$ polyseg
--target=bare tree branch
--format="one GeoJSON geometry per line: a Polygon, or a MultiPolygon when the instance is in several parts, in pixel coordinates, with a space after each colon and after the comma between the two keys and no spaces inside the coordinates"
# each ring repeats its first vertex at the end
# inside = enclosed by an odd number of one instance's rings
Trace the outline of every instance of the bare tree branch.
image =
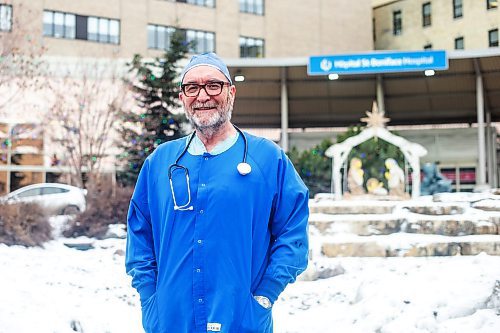
{"type": "MultiPolygon", "coordinates": [[[[46,51],[41,42],[41,38],[36,37],[41,33],[31,24],[26,24],[26,22],[34,21],[35,15],[30,9],[26,8],[22,4],[12,5],[16,13],[12,20],[11,31],[0,32],[0,115],[5,114],[7,108],[17,100],[23,99],[23,92],[30,90],[35,90],[40,88],[40,71],[41,57],[46,51]]],[[[4,1],[7,5],[11,5],[12,1],[4,1]]]]}
{"type": "Polygon", "coordinates": [[[88,179],[95,179],[102,170],[104,159],[109,156],[114,142],[114,127],[118,120],[118,114],[133,103],[128,87],[120,77],[115,70],[105,69],[98,63],[90,65],[84,65],[79,71],[78,77],[69,74],[59,79],[51,79],[50,88],[54,96],[54,104],[47,116],[47,121],[54,128],[50,139],[57,144],[64,155],[66,162],[72,169],[72,181],[79,186],[84,186],[84,173],[88,179]]]}

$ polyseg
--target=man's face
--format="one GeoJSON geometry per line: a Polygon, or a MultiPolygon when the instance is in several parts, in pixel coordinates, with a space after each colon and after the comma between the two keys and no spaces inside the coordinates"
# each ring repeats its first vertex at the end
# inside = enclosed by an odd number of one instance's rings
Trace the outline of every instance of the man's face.
{"type": "Polygon", "coordinates": [[[234,99],[236,88],[228,83],[227,78],[218,69],[208,66],[198,66],[188,71],[184,77],[183,84],[194,84],[203,85],[211,83],[223,83],[220,94],[213,96],[217,91],[214,92],[213,85],[200,89],[197,96],[187,96],[189,93],[180,92],[179,97],[183,104],[187,116],[192,125],[202,133],[208,130],[215,132],[224,124],[230,120],[233,107],[234,99]]]}

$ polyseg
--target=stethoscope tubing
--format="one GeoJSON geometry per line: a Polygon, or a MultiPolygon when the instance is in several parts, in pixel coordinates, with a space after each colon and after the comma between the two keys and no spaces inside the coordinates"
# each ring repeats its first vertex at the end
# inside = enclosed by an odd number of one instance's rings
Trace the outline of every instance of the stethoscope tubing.
{"type": "MultiPolygon", "coordinates": [[[[179,164],[180,160],[185,154],[188,150],[190,145],[196,134],[195,130],[191,135],[188,142],[186,146],[181,153],[176,159],[174,164],[170,165],[168,171],[168,175],[174,206],[174,210],[178,210],[182,211],[189,210],[193,210],[193,206],[190,205],[191,201],[191,195],[189,179],[189,170],[185,167],[179,164]],[[187,184],[188,196],[188,200],[186,204],[182,205],[178,205],[176,200],[174,188],[172,180],[172,172],[177,169],[182,169],[185,174],[187,184]]],[[[247,160],[248,146],[247,139],[244,133],[238,127],[233,124],[233,126],[239,133],[242,137],[244,142],[244,150],[242,162],[237,165],[237,169],[240,174],[244,176],[251,172],[251,166],[245,161],[247,160]]]]}

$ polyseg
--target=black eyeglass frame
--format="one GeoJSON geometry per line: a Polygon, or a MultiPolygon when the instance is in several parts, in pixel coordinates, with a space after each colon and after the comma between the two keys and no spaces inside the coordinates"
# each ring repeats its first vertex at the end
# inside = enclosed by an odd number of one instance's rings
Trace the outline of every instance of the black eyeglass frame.
{"type": "Polygon", "coordinates": [[[204,84],[200,84],[192,83],[181,84],[181,90],[184,95],[188,97],[198,97],[202,89],[203,89],[208,96],[212,96],[212,97],[220,95],[222,93],[224,86],[228,86],[232,85],[228,82],[218,81],[212,81],[204,84]],[[219,92],[215,94],[213,94],[206,89],[207,84],[208,85],[212,85],[215,84],[219,86],[219,92]],[[196,94],[187,94],[186,91],[186,87],[189,86],[196,86],[198,89],[196,94]]]}

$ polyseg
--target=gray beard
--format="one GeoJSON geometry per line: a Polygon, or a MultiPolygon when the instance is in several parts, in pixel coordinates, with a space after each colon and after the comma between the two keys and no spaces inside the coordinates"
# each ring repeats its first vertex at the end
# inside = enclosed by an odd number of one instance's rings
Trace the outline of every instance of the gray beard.
{"type": "Polygon", "coordinates": [[[218,133],[222,126],[231,119],[233,107],[233,104],[229,99],[224,106],[219,105],[217,114],[206,124],[202,124],[193,114],[186,112],[186,115],[191,125],[205,137],[207,138],[211,138],[218,133]],[[226,108],[226,110],[222,110],[219,108],[226,108]]]}

